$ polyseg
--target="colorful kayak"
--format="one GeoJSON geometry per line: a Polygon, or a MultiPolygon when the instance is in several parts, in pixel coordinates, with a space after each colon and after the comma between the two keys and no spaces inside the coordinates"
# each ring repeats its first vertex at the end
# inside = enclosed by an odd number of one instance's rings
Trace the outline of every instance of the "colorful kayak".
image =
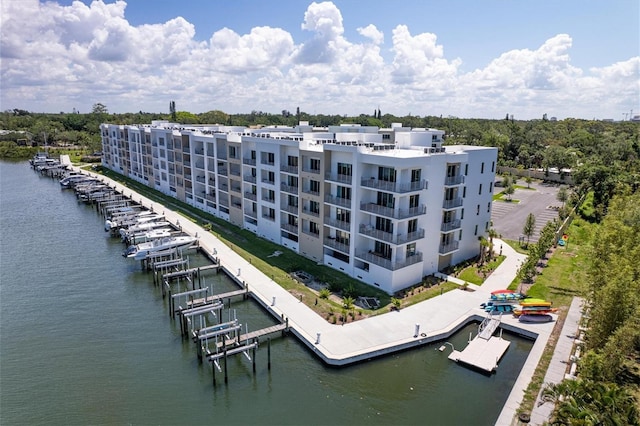
{"type": "Polygon", "coordinates": [[[536,315],[524,314],[526,315],[522,315],[517,319],[521,322],[526,323],[544,323],[553,321],[553,317],[552,316],[547,314],[541,315],[536,315]]]}
{"type": "Polygon", "coordinates": [[[525,306],[546,306],[550,307],[553,303],[540,299],[528,298],[521,301],[520,300],[520,305],[525,306]]]}

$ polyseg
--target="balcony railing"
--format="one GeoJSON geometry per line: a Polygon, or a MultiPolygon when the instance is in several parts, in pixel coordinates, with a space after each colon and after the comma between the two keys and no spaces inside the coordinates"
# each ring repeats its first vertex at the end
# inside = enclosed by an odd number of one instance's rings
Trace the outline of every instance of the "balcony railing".
{"type": "Polygon", "coordinates": [[[262,218],[272,222],[275,222],[275,216],[272,216],[266,213],[262,215],[262,218]]]}
{"type": "Polygon", "coordinates": [[[417,216],[422,215],[426,213],[426,205],[419,205],[419,206],[407,209],[400,209],[396,210],[393,208],[387,207],[372,203],[361,203],[359,208],[363,211],[371,213],[378,215],[396,219],[404,219],[417,216]]]}
{"type": "Polygon", "coordinates": [[[253,209],[245,208],[244,210],[244,214],[255,219],[257,219],[257,213],[252,210],[253,209]]]}
{"type": "Polygon", "coordinates": [[[464,175],[458,175],[456,176],[450,176],[445,178],[445,186],[452,186],[459,185],[464,183],[465,179],[464,175]]]}
{"type": "Polygon", "coordinates": [[[454,241],[447,244],[441,244],[439,247],[439,254],[444,255],[454,251],[458,250],[459,245],[459,241],[454,241]]]}
{"type": "Polygon", "coordinates": [[[320,174],[320,169],[312,168],[309,166],[303,166],[302,170],[305,172],[316,174],[320,174]]]}
{"type": "Polygon", "coordinates": [[[275,198],[274,198],[267,196],[262,196],[262,201],[265,201],[271,203],[275,203],[275,198]]]}
{"type": "Polygon", "coordinates": [[[345,221],[343,221],[329,217],[324,217],[324,223],[325,225],[334,227],[342,230],[349,231],[350,229],[350,223],[345,221]]]}
{"type": "Polygon", "coordinates": [[[243,178],[244,181],[247,182],[252,183],[256,183],[257,180],[256,176],[248,175],[244,175],[243,178]]]}
{"type": "Polygon", "coordinates": [[[242,193],[242,187],[240,185],[236,186],[237,185],[231,185],[231,191],[237,193],[242,193]]]}
{"type": "Polygon", "coordinates": [[[251,192],[245,191],[244,196],[244,197],[250,200],[255,201],[257,200],[257,196],[256,194],[251,192]]]}
{"type": "Polygon", "coordinates": [[[319,211],[314,211],[310,209],[306,208],[308,207],[303,207],[303,213],[309,215],[316,217],[319,217],[320,215],[319,211]]]}
{"type": "Polygon", "coordinates": [[[320,192],[318,191],[314,191],[310,189],[303,189],[302,192],[306,194],[312,195],[317,197],[320,196],[320,192]]]}
{"type": "Polygon", "coordinates": [[[344,253],[349,254],[350,246],[351,245],[340,242],[337,242],[339,241],[334,238],[328,237],[324,239],[324,245],[336,250],[340,251],[344,253]]]}
{"type": "Polygon", "coordinates": [[[302,232],[303,233],[310,236],[317,238],[319,238],[319,232],[314,232],[310,230],[307,230],[303,229],[302,232]]]}
{"type": "Polygon", "coordinates": [[[417,252],[401,261],[393,261],[376,253],[372,252],[359,252],[361,253],[356,253],[356,257],[362,260],[382,267],[386,269],[394,271],[420,262],[423,260],[423,255],[421,252],[417,252]]]}
{"type": "Polygon", "coordinates": [[[252,166],[256,166],[256,159],[252,158],[243,158],[243,164],[252,166]]]}
{"type": "Polygon", "coordinates": [[[462,206],[463,202],[463,198],[453,198],[455,199],[448,200],[444,200],[443,204],[443,208],[446,209],[451,209],[456,208],[462,206]]]}
{"type": "Polygon", "coordinates": [[[281,205],[281,210],[297,215],[298,215],[298,206],[294,206],[284,203],[282,204],[281,205]]]}
{"type": "Polygon", "coordinates": [[[283,229],[290,233],[295,234],[299,233],[298,232],[298,226],[287,223],[281,223],[281,229],[283,229]]]}
{"type": "Polygon", "coordinates": [[[441,232],[450,232],[457,229],[461,227],[461,221],[458,219],[451,221],[447,222],[443,222],[441,226],[441,232]]]}
{"type": "Polygon", "coordinates": [[[206,194],[205,197],[207,200],[215,202],[216,201],[216,197],[215,194],[206,194]]]}
{"type": "Polygon", "coordinates": [[[275,181],[273,180],[268,179],[270,178],[263,178],[261,181],[262,183],[271,185],[275,185],[275,181]]]}
{"type": "Polygon", "coordinates": [[[292,174],[298,174],[298,166],[282,165],[281,165],[280,169],[283,173],[284,172],[292,174]]]}
{"type": "Polygon", "coordinates": [[[232,168],[230,171],[230,174],[234,176],[241,176],[241,172],[242,171],[238,170],[232,168]]]}
{"type": "Polygon", "coordinates": [[[298,186],[291,186],[284,183],[281,183],[280,187],[282,192],[290,193],[296,195],[298,194],[298,186]]]}
{"type": "Polygon", "coordinates": [[[342,197],[338,197],[327,194],[326,196],[325,194],[325,202],[338,206],[350,208],[351,206],[351,199],[344,198],[342,197]]]}
{"type": "Polygon", "coordinates": [[[337,182],[343,184],[347,184],[351,185],[352,181],[352,175],[339,174],[339,173],[326,172],[325,175],[325,181],[330,181],[337,182]]]}
{"type": "Polygon", "coordinates": [[[367,224],[361,224],[359,228],[359,233],[375,239],[380,240],[397,245],[406,243],[424,238],[425,232],[424,228],[419,228],[417,231],[406,234],[395,234],[376,229],[372,226],[367,224]]]}
{"type": "Polygon", "coordinates": [[[428,182],[425,180],[421,180],[413,182],[403,182],[405,183],[385,181],[373,178],[361,178],[361,186],[395,193],[404,193],[418,191],[428,188],[428,182]]]}

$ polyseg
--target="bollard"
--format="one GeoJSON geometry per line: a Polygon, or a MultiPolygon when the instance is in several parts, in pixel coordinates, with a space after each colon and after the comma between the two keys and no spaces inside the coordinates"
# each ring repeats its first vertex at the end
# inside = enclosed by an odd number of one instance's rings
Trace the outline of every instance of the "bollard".
{"type": "Polygon", "coordinates": [[[276,302],[276,298],[274,295],[272,299],[272,305],[270,306],[275,306],[276,302]]]}
{"type": "Polygon", "coordinates": [[[418,338],[417,337],[419,336],[419,332],[420,326],[419,324],[415,324],[415,333],[414,337],[418,338]]]}
{"type": "Polygon", "coordinates": [[[320,344],[321,337],[321,333],[317,333],[316,345],[320,344]]]}

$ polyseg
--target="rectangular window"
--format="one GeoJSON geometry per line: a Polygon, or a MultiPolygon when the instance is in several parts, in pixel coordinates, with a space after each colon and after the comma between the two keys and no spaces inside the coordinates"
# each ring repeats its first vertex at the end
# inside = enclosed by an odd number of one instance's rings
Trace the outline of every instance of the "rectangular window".
{"type": "Polygon", "coordinates": [[[476,223],[474,231],[474,236],[477,236],[478,230],[478,226],[476,223]]]}
{"type": "Polygon", "coordinates": [[[387,259],[391,259],[392,255],[392,250],[389,244],[384,243],[376,240],[375,245],[375,253],[379,256],[387,259]]]}
{"type": "Polygon", "coordinates": [[[291,167],[297,167],[298,165],[298,157],[296,156],[288,156],[287,165],[291,167]]]}
{"type": "Polygon", "coordinates": [[[489,229],[489,222],[485,222],[485,231],[488,231],[489,229]]]}
{"type": "Polygon", "coordinates": [[[408,258],[415,255],[416,253],[416,243],[412,243],[407,245],[406,253],[406,257],[408,258]]]}
{"type": "Polygon", "coordinates": [[[463,220],[464,218],[464,209],[465,208],[461,209],[461,215],[460,219],[463,220]]]}
{"type": "Polygon", "coordinates": [[[419,194],[417,194],[409,197],[409,208],[414,208],[418,207],[419,203],[419,194]]]}
{"type": "Polygon", "coordinates": [[[351,188],[347,187],[339,186],[337,188],[337,192],[336,197],[348,200],[351,200],[351,188]]]}
{"type": "Polygon", "coordinates": [[[463,193],[462,197],[465,198],[466,196],[466,187],[467,186],[463,187],[463,193]]]}
{"type": "Polygon", "coordinates": [[[482,193],[482,184],[479,184],[479,195],[483,194],[482,193]]]}
{"type": "Polygon", "coordinates": [[[310,169],[314,171],[319,171],[320,169],[320,160],[318,159],[312,159],[314,158],[310,159],[310,169]]]}
{"type": "Polygon", "coordinates": [[[340,208],[336,208],[336,218],[337,220],[345,222],[350,223],[350,211],[345,209],[340,208]]]}
{"type": "Polygon", "coordinates": [[[376,216],[376,229],[385,232],[389,233],[393,233],[393,222],[389,219],[376,216]]]}
{"type": "Polygon", "coordinates": [[[413,220],[409,220],[407,226],[407,233],[410,234],[416,232],[417,232],[418,226],[418,220],[416,219],[411,219],[413,220]]]}
{"type": "Polygon", "coordinates": [[[466,164],[465,167],[465,176],[469,175],[468,174],[468,164],[466,164]]]}
{"type": "Polygon", "coordinates": [[[477,215],[479,215],[480,210],[480,206],[478,203],[477,208],[477,215]]]}
{"type": "Polygon", "coordinates": [[[309,225],[309,229],[312,234],[319,234],[319,228],[318,223],[311,221],[310,221],[309,225]]]}
{"type": "Polygon", "coordinates": [[[411,182],[419,182],[421,178],[421,169],[413,169],[415,170],[411,170],[411,182]]]}
{"type": "Polygon", "coordinates": [[[292,195],[288,195],[288,206],[295,207],[297,208],[298,206],[298,197],[292,195]]]}
{"type": "Polygon", "coordinates": [[[229,146],[229,157],[232,158],[236,158],[236,147],[234,146],[229,146]]]}
{"type": "Polygon", "coordinates": [[[338,163],[337,166],[337,172],[339,175],[352,176],[352,165],[347,163],[338,163]]]}
{"type": "Polygon", "coordinates": [[[490,201],[487,205],[487,211],[489,214],[491,207],[491,203],[490,201]]]}
{"type": "Polygon", "coordinates": [[[378,192],[377,195],[377,204],[381,206],[390,208],[394,208],[394,198],[392,194],[382,192],[378,192]]]}
{"type": "Polygon", "coordinates": [[[492,161],[491,172],[494,173],[495,171],[495,161],[492,161]]]}
{"type": "Polygon", "coordinates": [[[310,201],[309,203],[309,207],[311,212],[317,214],[319,214],[320,210],[319,202],[315,201],[310,201]]]}
{"type": "Polygon", "coordinates": [[[382,181],[391,182],[396,182],[396,171],[394,168],[384,167],[379,167],[378,175],[378,179],[382,181]]]}
{"type": "Polygon", "coordinates": [[[481,173],[484,173],[484,162],[482,162],[481,165],[481,173]]]}
{"type": "Polygon", "coordinates": [[[493,182],[490,182],[489,193],[492,193],[493,189],[493,182]]]}
{"type": "Polygon", "coordinates": [[[458,240],[462,240],[462,229],[459,231],[459,235],[458,240]]]}
{"type": "Polygon", "coordinates": [[[315,193],[319,193],[320,191],[320,182],[315,180],[310,180],[310,191],[315,193]]]}
{"type": "Polygon", "coordinates": [[[267,154],[267,158],[268,164],[274,164],[275,162],[275,154],[270,152],[268,153],[267,154]]]}

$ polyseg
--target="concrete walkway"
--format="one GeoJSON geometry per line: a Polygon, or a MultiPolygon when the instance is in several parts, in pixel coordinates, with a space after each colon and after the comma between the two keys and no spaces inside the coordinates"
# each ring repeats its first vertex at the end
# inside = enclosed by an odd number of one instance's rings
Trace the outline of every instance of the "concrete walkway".
{"type": "MultiPolygon", "coordinates": [[[[295,297],[257,269],[210,233],[176,213],[99,174],[98,179],[106,180],[120,192],[147,208],[164,214],[167,220],[174,224],[179,223],[184,232],[198,236],[201,248],[211,254],[216,253],[223,267],[239,279],[247,283],[256,300],[264,306],[267,311],[277,318],[287,318],[293,333],[326,363],[333,365],[343,365],[444,339],[472,320],[482,320],[487,314],[478,306],[488,300],[492,291],[506,288],[514,278],[520,265],[526,257],[512,249],[509,245],[498,239],[494,239],[494,251],[502,251],[506,258],[481,287],[469,285],[476,291],[455,290],[398,311],[372,317],[343,325],[330,324],[295,297]]],[[[503,328],[536,338],[534,345],[496,424],[507,425],[511,423],[554,326],[555,322],[543,324],[524,324],[509,315],[501,320],[503,328]]]]}

